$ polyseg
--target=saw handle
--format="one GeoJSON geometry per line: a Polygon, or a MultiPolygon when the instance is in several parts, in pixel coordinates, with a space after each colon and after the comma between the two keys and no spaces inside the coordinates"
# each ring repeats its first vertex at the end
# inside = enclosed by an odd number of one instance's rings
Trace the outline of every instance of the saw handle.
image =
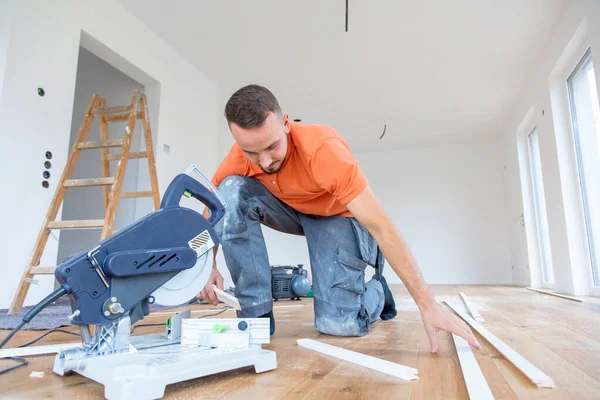
{"type": "Polygon", "coordinates": [[[208,221],[213,226],[222,218],[225,212],[225,207],[214,194],[209,191],[206,187],[190,176],[186,174],[180,174],[172,180],[163,197],[161,204],[161,209],[174,207],[178,207],[182,196],[184,195],[193,197],[209,207],[211,215],[208,221]]]}

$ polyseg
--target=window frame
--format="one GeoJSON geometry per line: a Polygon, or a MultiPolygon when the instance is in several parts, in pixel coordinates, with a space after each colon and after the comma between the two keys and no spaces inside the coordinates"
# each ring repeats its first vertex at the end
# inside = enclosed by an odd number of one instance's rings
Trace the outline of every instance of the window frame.
{"type": "MultiPolygon", "coordinates": [[[[566,98],[566,102],[568,117],[568,132],[572,145],[574,166],[577,176],[577,195],[581,209],[582,227],[584,231],[583,238],[585,241],[585,254],[586,262],[585,271],[590,294],[593,296],[600,296],[600,286],[595,286],[594,281],[593,270],[594,266],[600,272],[600,262],[595,266],[600,256],[593,260],[593,247],[590,243],[589,223],[586,214],[587,201],[585,191],[585,183],[582,182],[582,175],[580,146],[578,140],[578,133],[576,133],[573,118],[573,106],[571,89],[569,83],[569,79],[582,67],[585,60],[589,54],[589,60],[594,61],[591,45],[587,39],[584,42],[575,53],[568,64],[566,64],[562,77],[566,98]]],[[[598,241],[600,238],[593,238],[598,241]]],[[[600,96],[600,92],[596,93],[600,96]]]]}
{"type": "MultiPolygon", "coordinates": [[[[538,124],[539,112],[533,104],[521,121],[516,131],[517,152],[519,164],[519,171],[522,199],[523,214],[518,218],[517,223],[523,227],[526,241],[527,267],[529,271],[530,281],[530,286],[534,288],[541,288],[553,290],[557,287],[556,283],[552,284],[544,281],[543,277],[542,264],[537,225],[536,210],[535,202],[534,198],[529,146],[529,134],[537,128],[538,124]]],[[[555,263],[553,254],[551,254],[553,269],[553,274],[555,281],[559,276],[558,271],[554,267],[555,263]]],[[[538,128],[538,136],[541,134],[538,128]]],[[[550,241],[553,239],[549,236],[550,241]]]]}
{"type": "Polygon", "coordinates": [[[555,274],[552,257],[552,247],[550,241],[550,236],[547,211],[545,199],[545,191],[543,179],[543,171],[541,161],[541,151],[539,143],[540,136],[538,127],[535,124],[526,134],[528,165],[530,179],[529,184],[531,192],[531,197],[533,216],[532,220],[535,224],[536,247],[538,258],[541,283],[542,287],[548,289],[555,289],[555,274]],[[533,133],[536,137],[536,147],[537,159],[535,158],[531,140],[533,133]],[[552,276],[552,281],[547,280],[545,276],[552,276]],[[539,167],[540,176],[535,172],[539,167]],[[541,193],[537,191],[541,188],[541,193]]]}

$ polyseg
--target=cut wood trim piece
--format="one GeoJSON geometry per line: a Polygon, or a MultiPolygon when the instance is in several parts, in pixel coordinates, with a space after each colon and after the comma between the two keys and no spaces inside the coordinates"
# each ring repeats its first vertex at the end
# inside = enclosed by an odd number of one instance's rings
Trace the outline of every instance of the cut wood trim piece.
{"type": "Polygon", "coordinates": [[[151,187],[153,194],[154,211],[160,209],[160,199],[158,182],[156,170],[156,163],[154,157],[154,153],[151,129],[149,119],[147,104],[145,100],[145,95],[139,98],[139,107],[142,113],[142,123],[148,164],[151,187]]]}
{"type": "Polygon", "coordinates": [[[474,319],[478,322],[484,322],[484,321],[483,317],[479,314],[478,310],[472,304],[464,292],[460,292],[460,296],[462,299],[466,307],[474,319]]]}
{"type": "MultiPolygon", "coordinates": [[[[145,152],[132,152],[134,153],[130,153],[125,157],[128,159],[138,159],[147,158],[147,153],[145,152]]],[[[120,153],[118,154],[108,154],[107,156],[107,160],[112,161],[120,160],[121,159],[121,155],[120,153]]]]}
{"type": "Polygon", "coordinates": [[[359,365],[368,368],[397,377],[409,381],[418,379],[418,371],[417,369],[367,355],[305,338],[296,340],[299,346],[309,349],[359,365]]]}
{"type": "Polygon", "coordinates": [[[62,350],[78,347],[82,346],[81,341],[76,343],[70,343],[50,345],[41,346],[37,346],[17,348],[1,349],[0,352],[0,358],[5,358],[19,356],[23,356],[42,355],[47,354],[58,353],[62,350]]]}
{"type": "Polygon", "coordinates": [[[472,350],[467,342],[459,336],[452,334],[458,357],[461,368],[470,400],[493,400],[494,397],[488,384],[477,362],[472,350]]]}
{"type": "Polygon", "coordinates": [[[102,178],[96,178],[74,179],[68,179],[64,181],[63,187],[82,187],[95,186],[112,185],[115,181],[115,177],[104,177],[102,178]]]}
{"type": "Polygon", "coordinates": [[[39,267],[35,267],[31,268],[30,272],[33,274],[52,274],[52,276],[55,272],[56,268],[55,266],[51,266],[41,267],[37,266],[39,267]]]}
{"type": "MultiPolygon", "coordinates": [[[[108,196],[109,200],[104,215],[104,222],[100,237],[101,241],[112,235],[112,231],[116,214],[118,209],[121,192],[128,161],[127,157],[130,151],[131,144],[133,135],[135,131],[135,116],[132,112],[127,121],[125,128],[125,135],[123,139],[123,144],[120,153],[120,159],[116,167],[114,177],[114,183],[108,196]]],[[[134,109],[136,100],[140,94],[139,90],[134,90],[130,106],[130,110],[134,109]]]]}
{"type": "Polygon", "coordinates": [[[558,293],[542,289],[537,289],[529,287],[525,289],[532,291],[540,293],[554,296],[574,301],[579,302],[584,302],[583,300],[578,298],[558,293]]]}
{"type": "Polygon", "coordinates": [[[114,147],[119,147],[123,145],[123,139],[114,139],[110,140],[105,140],[96,141],[82,142],[77,145],[77,149],[94,149],[114,147]]]}
{"type": "Polygon", "coordinates": [[[216,285],[213,285],[213,289],[218,299],[222,301],[226,304],[232,307],[237,310],[241,310],[241,307],[237,298],[231,295],[216,287],[216,285]]]}
{"type": "Polygon", "coordinates": [[[131,111],[132,107],[131,105],[126,105],[128,106],[123,106],[101,107],[96,107],[92,109],[92,114],[102,114],[127,113],[131,111]]]}
{"type": "MultiPolygon", "coordinates": [[[[126,113],[104,115],[106,122],[113,122],[126,121],[129,117],[130,113],[128,112],[124,112],[126,113]]],[[[141,119],[142,117],[142,113],[137,111],[136,115],[136,119],[141,119]]]]}
{"type": "MultiPolygon", "coordinates": [[[[101,163],[102,177],[110,177],[110,164],[107,158],[109,153],[109,149],[104,147],[105,148],[101,148],[101,163]]],[[[108,129],[108,125],[104,116],[100,116],[100,137],[102,141],[107,141],[109,136],[108,129]]],[[[108,206],[109,200],[110,188],[107,186],[103,186],[103,197],[104,213],[108,206]]],[[[106,101],[104,98],[101,106],[105,106],[106,101]]]]}
{"type": "Polygon", "coordinates": [[[82,220],[60,221],[54,221],[48,222],[47,227],[49,229],[66,229],[89,228],[102,228],[103,226],[104,220],[100,219],[95,219],[93,220],[82,220]]]}
{"type": "Polygon", "coordinates": [[[137,198],[152,197],[153,193],[150,191],[141,191],[139,192],[122,192],[121,195],[121,199],[126,198],[137,198]]]}
{"type": "Polygon", "coordinates": [[[466,322],[472,327],[491,344],[508,360],[535,384],[539,387],[548,388],[554,388],[555,386],[553,379],[548,376],[542,371],[531,363],[518,353],[499,339],[475,320],[462,311],[459,311],[457,306],[453,306],[450,302],[446,301],[445,303],[466,322]]]}

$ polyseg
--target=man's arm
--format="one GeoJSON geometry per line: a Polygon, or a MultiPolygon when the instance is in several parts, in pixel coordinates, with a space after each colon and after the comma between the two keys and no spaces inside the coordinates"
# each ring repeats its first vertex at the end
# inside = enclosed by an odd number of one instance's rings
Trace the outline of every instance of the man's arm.
{"type": "Polygon", "coordinates": [[[386,214],[368,185],[365,190],[354,199],[347,204],[348,209],[354,216],[371,234],[377,242],[384,256],[396,273],[404,283],[412,296],[421,312],[422,319],[431,344],[431,350],[434,354],[438,349],[437,331],[441,329],[456,334],[469,342],[472,347],[479,348],[479,343],[466,323],[447,310],[436,303],[427,286],[407,245],[390,219],[386,214]]]}
{"type": "Polygon", "coordinates": [[[219,289],[224,290],[223,283],[224,281],[222,276],[218,270],[216,260],[218,252],[219,246],[217,243],[213,248],[213,264],[210,276],[205,286],[201,292],[196,296],[197,298],[210,301],[214,305],[218,305],[218,299],[213,289],[212,284],[216,285],[219,289]]]}

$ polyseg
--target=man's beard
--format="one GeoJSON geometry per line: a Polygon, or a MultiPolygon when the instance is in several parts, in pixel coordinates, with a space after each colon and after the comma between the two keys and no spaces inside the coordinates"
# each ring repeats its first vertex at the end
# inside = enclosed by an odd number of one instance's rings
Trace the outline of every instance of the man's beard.
{"type": "Polygon", "coordinates": [[[275,174],[279,172],[281,169],[285,161],[285,157],[279,164],[279,165],[276,169],[270,170],[268,170],[264,169],[261,165],[261,170],[265,173],[269,175],[275,174]]]}
{"type": "Polygon", "coordinates": [[[275,174],[280,171],[282,163],[278,168],[271,170],[267,170],[261,167],[262,171],[268,175],[275,174]]]}

